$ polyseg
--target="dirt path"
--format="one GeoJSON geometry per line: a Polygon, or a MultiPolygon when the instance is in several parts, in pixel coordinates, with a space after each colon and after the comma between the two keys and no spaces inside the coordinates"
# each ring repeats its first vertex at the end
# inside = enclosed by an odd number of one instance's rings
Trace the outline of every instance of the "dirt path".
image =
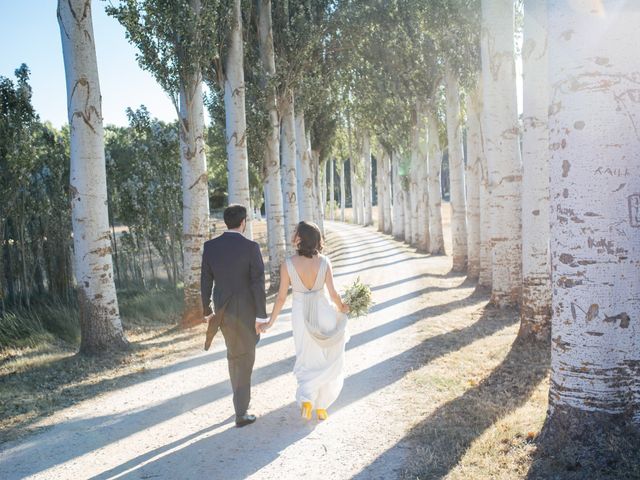
{"type": "Polygon", "coordinates": [[[460,329],[450,314],[453,306],[460,318],[469,317],[486,299],[472,296],[474,286],[463,283],[464,277],[449,275],[450,257],[426,257],[370,229],[329,223],[328,247],[340,291],[358,276],[373,288],[375,306],[370,316],[350,322],[351,340],[347,346],[345,387],[326,422],[303,422],[294,403],[293,343],[287,311],[259,344],[254,372],[251,411],[259,417],[257,423],[244,429],[234,429],[226,360],[221,338],[217,338],[210,353],[197,353],[165,368],[157,375],[86,401],[43,421],[51,427],[39,433],[3,446],[0,455],[0,479],[22,478],[73,479],[145,478],[176,479],[220,478],[228,479],[349,478],[395,478],[401,474],[410,449],[403,444],[404,435],[423,418],[411,400],[412,383],[405,376],[416,364],[416,355],[422,355],[426,324],[431,337],[460,329]],[[375,461],[384,453],[384,462],[375,461]]]}

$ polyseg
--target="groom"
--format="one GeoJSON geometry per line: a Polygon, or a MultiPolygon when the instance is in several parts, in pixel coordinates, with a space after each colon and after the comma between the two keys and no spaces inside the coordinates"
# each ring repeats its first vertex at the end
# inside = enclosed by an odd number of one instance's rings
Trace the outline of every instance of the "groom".
{"type": "Polygon", "coordinates": [[[213,284],[213,305],[217,315],[224,309],[221,329],[226,343],[229,373],[233,391],[233,401],[236,417],[236,427],[243,427],[254,422],[256,417],[247,413],[250,400],[251,376],[255,358],[256,343],[259,339],[259,324],[267,320],[264,266],[259,246],[256,242],[246,239],[243,234],[246,227],[247,209],[241,205],[232,205],[224,210],[224,221],[228,230],[220,236],[204,243],[201,276],[201,293],[205,318],[213,313],[210,303],[213,284]]]}

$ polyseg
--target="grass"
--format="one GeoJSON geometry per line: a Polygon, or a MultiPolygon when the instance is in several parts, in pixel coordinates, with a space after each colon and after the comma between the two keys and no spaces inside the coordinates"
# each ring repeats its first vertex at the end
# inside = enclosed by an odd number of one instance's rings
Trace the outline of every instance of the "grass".
{"type": "MultiPolygon", "coordinates": [[[[526,478],[535,452],[535,440],[543,424],[546,415],[548,383],[548,347],[539,345],[520,345],[514,342],[518,327],[517,322],[513,322],[510,326],[440,358],[417,367],[407,378],[413,397],[423,405],[421,418],[405,438],[413,450],[404,477],[408,479],[469,479],[485,480],[526,478]]],[[[512,310],[483,309],[476,313],[481,316],[508,317],[518,315],[512,310]]]]}

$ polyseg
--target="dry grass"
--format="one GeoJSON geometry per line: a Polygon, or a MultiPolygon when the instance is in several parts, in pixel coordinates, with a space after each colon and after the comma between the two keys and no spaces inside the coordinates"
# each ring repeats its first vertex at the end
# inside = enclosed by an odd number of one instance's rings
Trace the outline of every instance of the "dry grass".
{"type": "MultiPolygon", "coordinates": [[[[517,332],[517,311],[479,308],[473,314],[459,315],[460,329],[475,324],[503,324],[507,326],[464,347],[433,361],[418,365],[407,379],[412,398],[409,403],[420,404],[421,418],[406,438],[413,451],[404,477],[415,479],[508,479],[525,478],[530,467],[535,449],[534,441],[542,426],[546,414],[548,383],[548,349],[541,346],[527,346],[514,343],[517,332]]],[[[429,359],[429,351],[424,354],[429,359]]],[[[430,336],[428,329],[424,334],[430,336]]]]}

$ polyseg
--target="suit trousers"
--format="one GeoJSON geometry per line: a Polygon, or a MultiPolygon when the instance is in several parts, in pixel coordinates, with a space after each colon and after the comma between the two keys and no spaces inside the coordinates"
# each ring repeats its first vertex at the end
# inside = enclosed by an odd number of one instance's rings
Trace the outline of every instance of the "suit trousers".
{"type": "Polygon", "coordinates": [[[233,402],[236,416],[241,416],[247,413],[251,397],[251,377],[255,359],[255,349],[260,336],[255,333],[255,318],[250,322],[225,316],[221,329],[227,349],[227,356],[230,379],[233,391],[233,402]]]}

